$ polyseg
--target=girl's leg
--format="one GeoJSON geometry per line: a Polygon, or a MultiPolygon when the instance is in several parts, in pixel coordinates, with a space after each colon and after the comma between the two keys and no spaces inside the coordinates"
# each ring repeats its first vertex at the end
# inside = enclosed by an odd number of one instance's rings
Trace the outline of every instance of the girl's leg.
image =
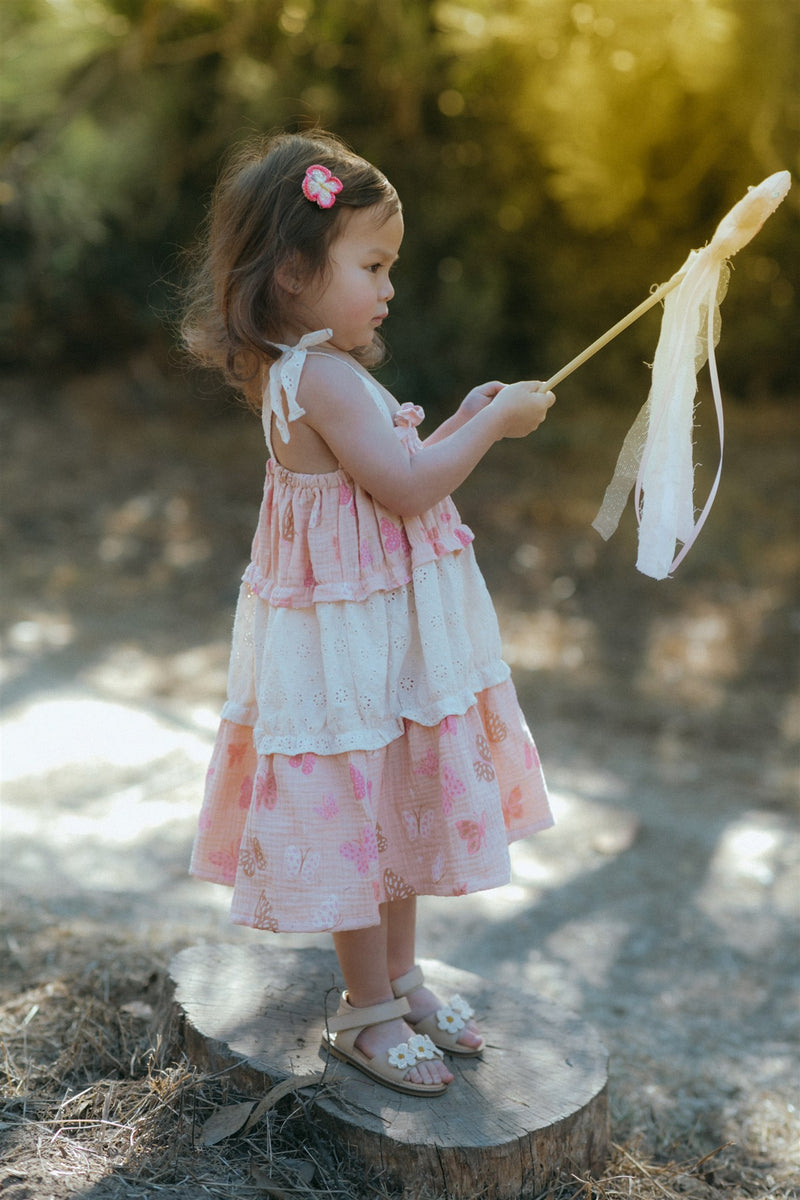
{"type": "MultiPolygon", "coordinates": [[[[390,981],[398,979],[409,971],[415,962],[416,896],[404,900],[396,901],[386,905],[386,932],[388,977],[390,981]]],[[[406,995],[410,1005],[409,1020],[413,1023],[430,1015],[443,1005],[431,990],[423,986],[406,995]]],[[[475,1023],[470,1020],[460,1034],[457,1040],[467,1046],[477,1047],[482,1041],[475,1023]]]]}
{"type": "MultiPolygon", "coordinates": [[[[377,926],[333,934],[334,946],[344,979],[350,1003],[355,1007],[366,1007],[393,999],[389,970],[389,929],[395,922],[388,911],[394,908],[395,904],[385,904],[380,907],[381,923],[377,926]]],[[[361,1032],[356,1040],[357,1047],[370,1057],[387,1052],[391,1047],[407,1040],[414,1031],[401,1018],[368,1027],[361,1032]]],[[[405,1079],[415,1083],[451,1082],[453,1075],[440,1059],[421,1061],[406,1073],[405,1079]]],[[[409,913],[405,913],[393,933],[392,940],[407,941],[409,913]]],[[[413,954],[414,909],[411,910],[411,942],[413,954]]]]}

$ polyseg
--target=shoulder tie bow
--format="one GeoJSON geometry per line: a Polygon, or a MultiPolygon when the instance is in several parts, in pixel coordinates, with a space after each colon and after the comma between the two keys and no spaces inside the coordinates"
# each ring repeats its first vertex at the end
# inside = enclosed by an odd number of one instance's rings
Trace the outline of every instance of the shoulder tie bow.
{"type": "Polygon", "coordinates": [[[297,401],[297,392],[308,349],[329,340],[332,336],[332,330],[324,329],[305,334],[294,347],[275,343],[281,354],[270,366],[268,386],[263,397],[262,419],[268,444],[271,415],[275,416],[276,426],[285,445],[290,439],[289,423],[306,414],[297,401]]]}

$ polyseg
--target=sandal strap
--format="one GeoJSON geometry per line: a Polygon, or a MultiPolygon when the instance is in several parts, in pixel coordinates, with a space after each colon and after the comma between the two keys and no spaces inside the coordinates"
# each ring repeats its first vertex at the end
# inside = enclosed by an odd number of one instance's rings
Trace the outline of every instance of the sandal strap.
{"type": "Polygon", "coordinates": [[[405,1016],[410,1010],[409,1002],[403,997],[365,1007],[355,1007],[350,1004],[345,994],[342,998],[338,1012],[327,1020],[328,1029],[333,1033],[359,1029],[405,1016]]]}
{"type": "Polygon", "coordinates": [[[391,985],[395,997],[402,997],[420,987],[424,984],[424,975],[420,965],[414,965],[407,973],[394,980],[391,985]]]}

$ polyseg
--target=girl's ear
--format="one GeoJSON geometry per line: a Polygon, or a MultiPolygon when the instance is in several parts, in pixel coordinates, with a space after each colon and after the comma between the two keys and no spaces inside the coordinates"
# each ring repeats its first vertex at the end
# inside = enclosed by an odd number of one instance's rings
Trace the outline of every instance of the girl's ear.
{"type": "Polygon", "coordinates": [[[301,291],[304,284],[305,273],[302,269],[302,265],[299,255],[293,254],[287,256],[278,266],[275,273],[275,277],[280,287],[289,294],[296,295],[301,291]]]}

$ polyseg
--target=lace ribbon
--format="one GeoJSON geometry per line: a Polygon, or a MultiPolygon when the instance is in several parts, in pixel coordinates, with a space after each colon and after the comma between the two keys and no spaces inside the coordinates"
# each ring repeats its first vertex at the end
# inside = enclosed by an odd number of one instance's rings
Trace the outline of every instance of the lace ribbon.
{"type": "Polygon", "coordinates": [[[707,249],[692,252],[678,274],[684,276],[679,286],[666,297],[660,336],[653,365],[651,390],[647,400],[625,438],[614,473],[593,526],[606,540],[614,533],[632,487],[639,530],[638,571],[660,580],[675,570],[695,542],[714,501],[721,477],[724,434],[721,392],[714,353],[720,330],[719,306],[726,292],[729,270],[727,263],[707,249]],[[719,433],[720,456],[717,473],[700,516],[695,520],[693,497],[694,472],[692,438],[694,400],[697,388],[696,374],[707,359],[719,433]],[[684,543],[676,555],[676,542],[684,543]]]}
{"type": "Polygon", "coordinates": [[[303,416],[306,412],[297,403],[297,392],[308,349],[329,340],[332,336],[332,330],[324,329],[305,334],[294,347],[277,343],[275,347],[281,351],[281,356],[270,365],[268,384],[263,397],[262,420],[266,437],[269,445],[271,416],[275,416],[276,426],[285,445],[289,440],[289,422],[303,416]]]}

